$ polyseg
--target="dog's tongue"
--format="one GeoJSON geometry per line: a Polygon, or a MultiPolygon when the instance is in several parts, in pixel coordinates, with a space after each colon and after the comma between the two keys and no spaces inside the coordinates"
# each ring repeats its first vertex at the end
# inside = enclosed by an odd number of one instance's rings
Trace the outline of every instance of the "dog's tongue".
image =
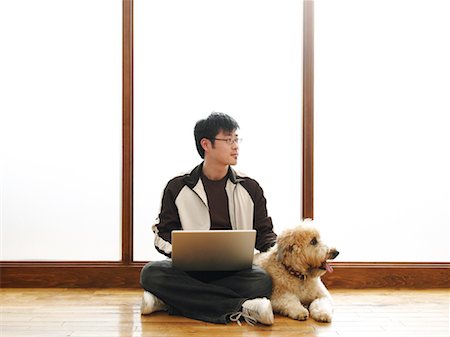
{"type": "Polygon", "coordinates": [[[324,265],[325,268],[327,272],[331,273],[333,272],[333,268],[332,267],[329,263],[325,262],[324,265]]]}

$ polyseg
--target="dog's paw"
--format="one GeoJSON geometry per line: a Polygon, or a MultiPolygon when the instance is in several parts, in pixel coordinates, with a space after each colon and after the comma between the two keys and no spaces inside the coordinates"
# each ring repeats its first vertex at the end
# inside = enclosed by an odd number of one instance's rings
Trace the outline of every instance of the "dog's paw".
{"type": "Polygon", "coordinates": [[[302,321],[307,320],[309,316],[309,313],[307,309],[303,308],[301,308],[301,309],[295,312],[292,312],[288,314],[288,316],[294,319],[302,321]]]}
{"type": "Polygon", "coordinates": [[[330,298],[318,298],[310,304],[309,309],[311,317],[315,320],[319,322],[326,322],[328,323],[332,321],[333,306],[331,301],[330,298]]]}
{"type": "Polygon", "coordinates": [[[312,318],[318,322],[330,323],[332,320],[332,315],[330,312],[318,310],[314,310],[310,312],[312,318]]]}

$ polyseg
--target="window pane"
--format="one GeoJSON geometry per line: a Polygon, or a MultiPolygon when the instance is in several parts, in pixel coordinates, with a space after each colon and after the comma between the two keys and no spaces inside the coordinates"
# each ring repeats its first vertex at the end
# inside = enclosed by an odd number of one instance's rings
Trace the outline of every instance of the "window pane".
{"type": "Polygon", "coordinates": [[[167,181],[178,173],[190,170],[202,161],[195,149],[193,133],[195,122],[215,111],[228,113],[240,123],[239,136],[245,139],[240,146],[240,157],[237,169],[256,179],[264,189],[268,204],[268,208],[278,232],[283,226],[295,224],[300,220],[301,170],[301,131],[302,1],[271,1],[243,0],[237,1],[155,1],[135,0],[135,41],[134,180],[134,260],[161,259],[161,255],[154,250],[151,227],[159,210],[161,193],[167,181]]]}
{"type": "Polygon", "coordinates": [[[4,48],[0,56],[0,144],[1,260],[119,260],[121,256],[120,240],[121,208],[121,45],[122,16],[120,0],[51,0],[45,1],[18,0],[3,1],[0,13],[0,31],[4,48]]]}
{"type": "Polygon", "coordinates": [[[450,192],[449,121],[450,106],[448,93],[450,73],[450,50],[448,42],[450,3],[446,1],[433,0],[425,2],[416,0],[370,1],[321,1],[316,1],[316,36],[315,145],[315,217],[341,251],[340,261],[400,261],[441,262],[449,260],[450,192]]]}

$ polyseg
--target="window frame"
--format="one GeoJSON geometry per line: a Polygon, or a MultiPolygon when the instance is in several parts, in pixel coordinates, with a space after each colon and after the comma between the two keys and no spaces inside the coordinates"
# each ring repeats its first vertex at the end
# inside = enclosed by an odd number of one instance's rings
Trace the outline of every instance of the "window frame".
{"type": "MultiPolygon", "coordinates": [[[[139,287],[139,276],[144,263],[133,262],[133,0],[122,0],[123,79],[122,98],[123,131],[122,156],[122,259],[117,262],[56,262],[0,261],[0,287],[139,287]]],[[[356,262],[344,263],[334,262],[336,272],[323,278],[327,286],[350,288],[385,287],[404,287],[425,288],[448,287],[447,281],[450,274],[450,263],[360,263],[356,262]]],[[[314,0],[303,0],[304,29],[303,34],[303,105],[302,113],[303,123],[302,129],[303,147],[302,158],[303,162],[302,193],[303,197],[302,206],[303,218],[314,218],[314,97],[314,0]]]]}

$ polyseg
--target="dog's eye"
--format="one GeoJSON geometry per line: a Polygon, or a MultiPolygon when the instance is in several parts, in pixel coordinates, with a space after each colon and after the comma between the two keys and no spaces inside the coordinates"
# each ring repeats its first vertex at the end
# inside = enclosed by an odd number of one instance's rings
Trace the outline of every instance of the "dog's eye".
{"type": "Polygon", "coordinates": [[[311,245],[317,245],[318,242],[315,236],[310,242],[311,245]]]}

